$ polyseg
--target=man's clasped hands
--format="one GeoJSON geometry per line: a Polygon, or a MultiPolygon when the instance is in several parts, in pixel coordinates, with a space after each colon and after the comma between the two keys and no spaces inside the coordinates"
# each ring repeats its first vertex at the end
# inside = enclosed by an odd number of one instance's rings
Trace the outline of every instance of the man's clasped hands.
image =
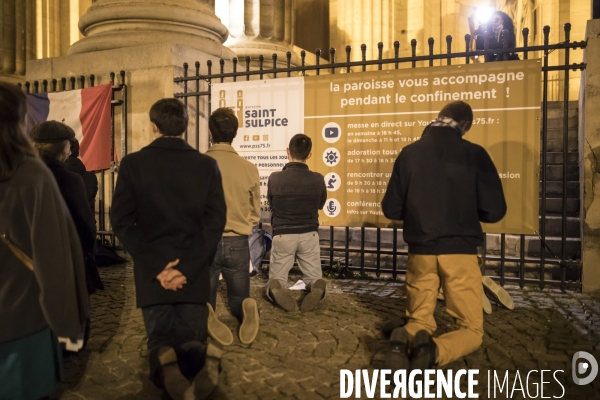
{"type": "Polygon", "coordinates": [[[187,283],[187,278],[178,270],[173,268],[179,264],[179,259],[169,262],[163,271],[156,277],[160,282],[163,288],[167,290],[175,291],[179,289],[182,289],[184,284],[187,283]]]}

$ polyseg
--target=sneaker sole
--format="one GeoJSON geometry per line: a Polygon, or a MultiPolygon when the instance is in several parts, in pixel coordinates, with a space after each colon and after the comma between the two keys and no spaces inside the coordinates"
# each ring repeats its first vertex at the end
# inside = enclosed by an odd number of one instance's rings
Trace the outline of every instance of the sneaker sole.
{"type": "Polygon", "coordinates": [[[208,333],[212,339],[224,346],[230,346],[233,342],[233,336],[230,329],[222,322],[217,318],[215,313],[210,303],[206,303],[209,311],[207,326],[208,333]]]}
{"type": "Polygon", "coordinates": [[[488,314],[488,315],[492,314],[492,306],[489,300],[485,294],[485,292],[482,297],[482,304],[484,313],[488,314]]]}
{"type": "Polygon", "coordinates": [[[210,343],[207,348],[205,365],[203,367],[194,378],[191,386],[185,394],[184,400],[205,400],[211,395],[218,383],[220,363],[223,351],[214,345],[210,343]]]}
{"type": "Polygon", "coordinates": [[[255,300],[250,298],[246,298],[242,303],[243,321],[240,326],[239,333],[239,338],[242,344],[251,344],[255,340],[259,330],[259,316],[257,304],[255,300]]]}
{"type": "Polygon", "coordinates": [[[309,312],[315,309],[323,298],[324,291],[320,288],[316,288],[306,295],[301,304],[301,312],[309,312]]]}
{"type": "Polygon", "coordinates": [[[388,352],[386,354],[384,364],[385,368],[393,371],[400,370],[408,370],[410,367],[410,361],[407,354],[408,333],[404,328],[398,327],[393,330],[390,337],[390,343],[388,352]]]}
{"type": "Polygon", "coordinates": [[[183,400],[186,392],[191,386],[190,382],[184,377],[180,370],[178,365],[176,351],[171,347],[164,347],[159,350],[158,357],[164,377],[164,383],[165,389],[171,398],[175,400],[183,400]]]}
{"type": "Polygon", "coordinates": [[[431,335],[427,331],[421,330],[416,333],[416,334],[413,340],[413,350],[417,347],[424,346],[429,346],[425,353],[419,354],[417,358],[411,354],[410,367],[411,371],[417,369],[422,371],[426,369],[431,369],[435,367],[436,350],[436,346],[431,335]]]}
{"type": "Polygon", "coordinates": [[[293,299],[288,293],[284,292],[284,289],[280,288],[269,288],[270,295],[273,299],[276,304],[283,309],[288,312],[295,311],[296,307],[295,301],[293,299]]]}
{"type": "Polygon", "coordinates": [[[514,301],[505,289],[504,289],[490,278],[485,275],[482,279],[482,283],[485,291],[496,301],[506,308],[510,310],[514,309],[514,301]]]}

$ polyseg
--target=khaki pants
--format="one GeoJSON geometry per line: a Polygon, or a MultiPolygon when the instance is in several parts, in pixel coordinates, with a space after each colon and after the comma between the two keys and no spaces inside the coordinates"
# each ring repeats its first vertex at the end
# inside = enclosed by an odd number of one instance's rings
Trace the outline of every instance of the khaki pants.
{"type": "Polygon", "coordinates": [[[322,272],[320,254],[320,248],[318,232],[309,232],[300,234],[291,234],[277,235],[273,238],[269,270],[269,280],[278,280],[283,288],[287,288],[288,275],[294,264],[296,259],[299,267],[303,274],[303,279],[309,292],[312,290],[312,285],[318,280],[322,278],[322,272]]]}
{"type": "Polygon", "coordinates": [[[461,254],[441,255],[421,255],[409,254],[408,259],[406,281],[408,304],[406,314],[408,318],[408,322],[405,326],[411,341],[418,330],[425,330],[432,334],[437,328],[434,315],[438,291],[440,284],[443,289],[446,303],[446,310],[455,320],[459,328],[455,331],[444,334],[434,339],[438,349],[438,365],[443,366],[478,349],[482,343],[483,333],[483,313],[481,300],[483,295],[482,278],[476,255],[461,254]]]}

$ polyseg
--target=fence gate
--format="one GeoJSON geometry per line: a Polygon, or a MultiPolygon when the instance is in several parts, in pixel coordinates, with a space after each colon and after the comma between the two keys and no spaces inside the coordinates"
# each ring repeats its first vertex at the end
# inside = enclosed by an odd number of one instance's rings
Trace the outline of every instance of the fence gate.
{"type": "MultiPolygon", "coordinates": [[[[366,44],[361,46],[361,61],[350,61],[353,49],[348,45],[345,50],[345,61],[338,62],[336,49],[329,50],[329,63],[321,64],[321,49],[316,50],[314,64],[307,65],[306,52],[301,52],[301,66],[291,66],[292,52],[287,52],[287,67],[277,68],[277,54],[271,56],[272,67],[263,55],[256,60],[246,57],[242,64],[237,58],[232,59],[231,70],[226,72],[224,60],[220,60],[217,72],[209,60],[202,70],[200,62],[195,62],[195,70],[191,71],[187,63],[183,65],[183,76],[174,79],[183,91],[174,95],[195,111],[196,119],[194,136],[197,149],[200,142],[200,130],[201,98],[208,104],[208,116],[211,108],[211,96],[210,85],[214,82],[234,82],[241,80],[303,76],[378,69],[418,68],[417,63],[433,66],[436,59],[440,65],[470,64],[477,58],[495,54],[507,61],[510,53],[516,53],[522,59],[541,58],[542,70],[540,205],[540,225],[536,235],[487,234],[480,255],[483,261],[482,272],[495,278],[503,285],[507,283],[520,285],[533,284],[543,288],[547,285],[557,286],[563,289],[581,289],[580,187],[579,176],[577,131],[569,128],[577,118],[577,102],[569,100],[569,74],[571,70],[585,70],[585,63],[571,63],[570,50],[585,48],[586,42],[570,40],[570,24],[564,24],[564,42],[549,44],[550,26],[543,27],[543,45],[528,46],[529,28],[522,29],[523,47],[509,48],[506,39],[502,49],[490,49],[488,32],[483,33],[484,49],[473,50],[474,38],[466,34],[463,52],[452,52],[452,36],[446,36],[446,53],[434,54],[434,38],[428,40],[429,54],[416,56],[417,40],[411,40],[411,57],[399,57],[400,42],[394,42],[394,58],[383,59],[383,43],[378,43],[379,57],[374,60],[366,60],[366,44]],[[555,51],[560,51],[559,61],[551,64],[549,54],[555,51]],[[562,79],[562,94],[557,91],[557,76],[562,79]],[[203,82],[208,82],[208,90],[199,90],[203,82]],[[251,63],[258,64],[258,69],[251,69],[251,63]],[[563,98],[553,102],[553,98],[563,98]]],[[[330,227],[320,230],[322,255],[326,255],[326,268],[336,263],[361,273],[390,274],[395,279],[406,272],[407,247],[402,244],[401,229],[354,227],[330,227]]],[[[186,139],[193,133],[186,132],[186,139]]],[[[207,127],[207,121],[201,123],[207,127]]]]}

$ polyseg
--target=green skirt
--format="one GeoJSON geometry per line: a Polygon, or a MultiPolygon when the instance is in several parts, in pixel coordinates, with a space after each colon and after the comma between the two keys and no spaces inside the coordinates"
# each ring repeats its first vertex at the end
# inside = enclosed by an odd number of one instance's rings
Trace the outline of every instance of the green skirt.
{"type": "Polygon", "coordinates": [[[1,400],[32,400],[51,395],[55,390],[58,382],[62,381],[64,377],[62,351],[56,338],[48,327],[41,331],[20,339],[0,344],[0,395],[1,400]]]}

